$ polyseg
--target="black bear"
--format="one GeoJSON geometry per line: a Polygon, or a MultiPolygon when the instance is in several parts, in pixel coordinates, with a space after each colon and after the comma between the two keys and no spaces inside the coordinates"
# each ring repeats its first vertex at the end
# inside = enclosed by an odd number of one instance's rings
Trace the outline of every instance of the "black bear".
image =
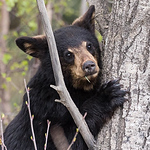
{"type": "MultiPolygon", "coordinates": [[[[87,112],[86,121],[92,134],[93,134],[95,138],[106,121],[112,117],[114,111],[126,101],[124,97],[127,92],[122,90],[118,80],[113,80],[101,85],[101,68],[102,70],[101,54],[98,41],[95,35],[95,26],[94,21],[95,7],[91,5],[87,12],[82,16],[74,21],[71,26],[64,27],[55,31],[54,34],[60,59],[63,74],[66,86],[75,104],[83,115],[87,112]]],[[[59,95],[54,89],[50,88],[50,85],[55,85],[54,77],[49,54],[47,41],[45,36],[35,36],[33,37],[21,37],[16,40],[17,46],[27,54],[28,54],[39,59],[41,63],[37,72],[27,85],[30,89],[31,112],[34,114],[34,128],[37,146],[38,150],[44,149],[45,135],[47,128],[47,120],[51,120],[51,127],[56,126],[61,127],[69,144],[70,144],[76,132],[76,126],[71,116],[65,106],[60,103],[55,102],[55,99],[59,99],[59,95]]],[[[30,125],[30,121],[28,111],[26,104],[27,99],[27,94],[25,93],[21,110],[17,116],[13,119],[6,129],[4,133],[5,144],[8,150],[33,150],[34,148],[33,142],[30,137],[32,136],[30,125]]],[[[74,144],[71,146],[72,150],[87,150],[88,148],[79,132],[74,144]]],[[[53,141],[51,134],[49,134],[48,141],[47,150],[57,150],[56,145],[57,141],[53,141]]]]}

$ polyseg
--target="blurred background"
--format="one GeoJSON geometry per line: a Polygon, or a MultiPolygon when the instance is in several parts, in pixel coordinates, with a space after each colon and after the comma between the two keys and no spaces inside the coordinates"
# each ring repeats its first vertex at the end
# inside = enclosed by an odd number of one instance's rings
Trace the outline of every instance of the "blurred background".
{"type": "MultiPolygon", "coordinates": [[[[5,114],[4,124],[7,125],[13,117],[17,114],[20,109],[22,103],[22,99],[24,92],[24,78],[28,82],[31,77],[35,74],[39,65],[39,60],[31,57],[32,56],[27,55],[18,48],[15,43],[15,39],[21,36],[32,36],[36,35],[43,34],[42,24],[40,18],[36,2],[36,0],[21,1],[19,0],[0,0],[0,114],[5,114]]],[[[52,25],[53,31],[61,27],[72,23],[77,17],[81,15],[87,10],[88,6],[85,0],[45,0],[45,2],[47,9],[50,21],[52,25]]]]}

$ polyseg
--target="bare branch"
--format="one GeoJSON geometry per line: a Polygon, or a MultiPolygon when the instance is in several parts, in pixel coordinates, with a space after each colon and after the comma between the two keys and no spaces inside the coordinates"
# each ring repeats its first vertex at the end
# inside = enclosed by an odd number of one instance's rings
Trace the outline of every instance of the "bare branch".
{"type": "Polygon", "coordinates": [[[50,123],[51,123],[48,119],[47,122],[47,126],[48,124],[47,128],[47,132],[45,136],[46,136],[46,142],[45,140],[44,150],[46,150],[47,146],[48,137],[49,133],[50,123]]]}
{"type": "Polygon", "coordinates": [[[37,146],[35,137],[33,123],[34,115],[31,115],[30,102],[29,89],[30,91],[29,87],[27,88],[26,80],[24,78],[24,83],[27,95],[28,101],[28,103],[26,100],[26,104],[28,109],[30,120],[31,129],[32,133],[31,140],[33,141],[35,150],[37,150],[37,146]]]}
{"type": "MultiPolygon", "coordinates": [[[[74,136],[72,141],[67,150],[70,150],[72,145],[73,145],[76,140],[76,138],[79,132],[80,128],[80,127],[76,129],[76,134],[74,136]]],[[[87,115],[87,113],[85,113],[83,117],[84,120],[87,115]]]]}
{"type": "Polygon", "coordinates": [[[0,141],[1,139],[0,143],[1,142],[0,146],[1,144],[2,150],[5,150],[3,149],[7,150],[7,148],[4,142],[3,128],[3,120],[2,122],[3,116],[0,116],[0,123],[1,133],[1,137],[0,141]]]}
{"type": "MultiPolygon", "coordinates": [[[[95,145],[95,140],[88,127],[85,121],[80,113],[78,109],[75,105],[70,96],[67,90],[64,82],[62,73],[59,59],[58,54],[54,37],[53,33],[48,17],[45,6],[44,1],[45,0],[37,0],[37,2],[39,10],[43,24],[45,33],[46,35],[49,48],[50,55],[52,63],[53,69],[56,85],[57,86],[59,87],[59,91],[58,92],[62,102],[67,108],[75,122],[78,127],[80,126],[80,132],[83,137],[84,140],[90,150],[94,149],[95,145]]],[[[56,89],[57,91],[57,88],[56,89]]]]}

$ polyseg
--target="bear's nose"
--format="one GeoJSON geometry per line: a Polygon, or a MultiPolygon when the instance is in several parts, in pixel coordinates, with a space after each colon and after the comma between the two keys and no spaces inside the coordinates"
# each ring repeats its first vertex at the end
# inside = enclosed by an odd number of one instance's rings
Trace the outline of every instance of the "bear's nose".
{"type": "Polygon", "coordinates": [[[85,73],[86,77],[87,75],[91,75],[95,73],[96,71],[95,70],[96,66],[94,62],[92,61],[87,61],[83,64],[82,68],[85,73]]]}

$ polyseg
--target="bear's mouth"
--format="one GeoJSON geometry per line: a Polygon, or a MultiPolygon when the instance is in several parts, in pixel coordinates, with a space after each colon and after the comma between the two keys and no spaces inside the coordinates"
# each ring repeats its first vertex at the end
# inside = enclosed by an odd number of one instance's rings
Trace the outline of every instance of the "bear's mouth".
{"type": "Polygon", "coordinates": [[[96,83],[98,75],[98,72],[94,72],[96,73],[87,76],[85,75],[81,77],[73,78],[73,82],[72,80],[73,84],[73,87],[77,89],[84,89],[86,91],[92,90],[94,86],[96,83]]]}
{"type": "Polygon", "coordinates": [[[90,73],[92,74],[88,73],[90,74],[85,74],[84,78],[83,76],[84,80],[86,79],[88,83],[89,82],[90,83],[97,78],[98,72],[96,71],[94,72],[90,73]]]}
{"type": "Polygon", "coordinates": [[[86,76],[89,77],[87,76],[92,76],[98,72],[96,70],[91,72],[90,71],[85,73],[85,77],[86,76]]]}

